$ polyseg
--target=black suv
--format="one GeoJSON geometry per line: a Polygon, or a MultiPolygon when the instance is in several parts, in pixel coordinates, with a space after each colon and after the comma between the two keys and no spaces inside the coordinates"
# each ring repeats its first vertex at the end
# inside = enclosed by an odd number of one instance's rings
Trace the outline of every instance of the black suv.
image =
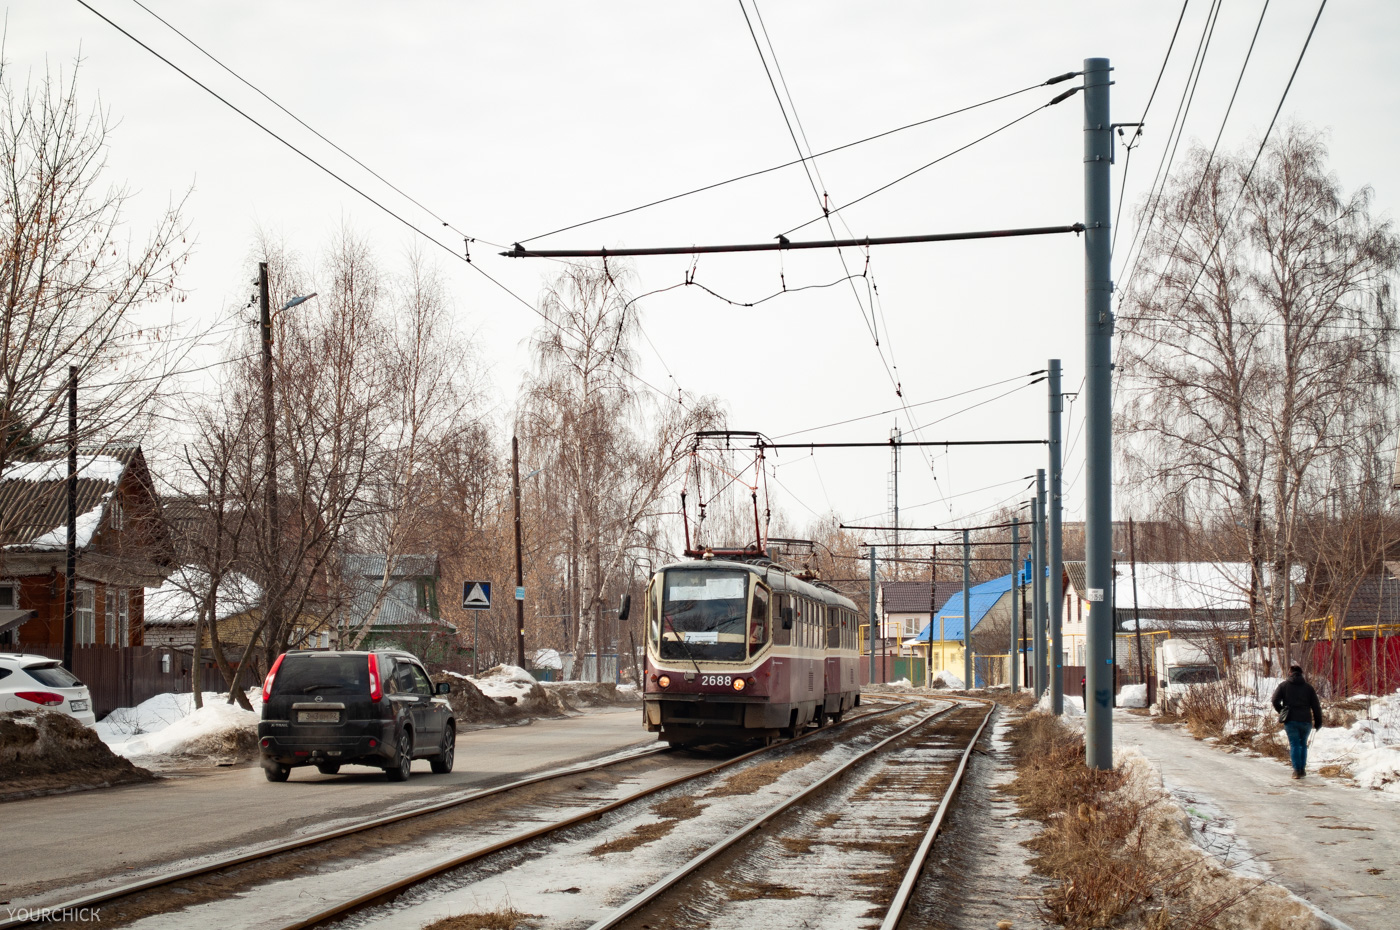
{"type": "Polygon", "coordinates": [[[429,758],[433,773],[450,773],[454,763],[456,730],[452,709],[444,696],[451,690],[445,682],[434,688],[420,660],[405,652],[291,651],[279,656],[265,680],[259,736],[264,773],[270,782],[285,782],[293,766],[314,765],[324,774],[335,774],[344,763],[383,767],[390,781],[407,781],[414,758],[429,758]]]}

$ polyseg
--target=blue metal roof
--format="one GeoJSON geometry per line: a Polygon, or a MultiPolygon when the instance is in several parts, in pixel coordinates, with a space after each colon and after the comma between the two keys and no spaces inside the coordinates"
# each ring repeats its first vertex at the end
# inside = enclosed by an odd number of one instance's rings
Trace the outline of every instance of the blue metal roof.
{"type": "MultiPolygon", "coordinates": [[[[912,642],[929,642],[931,634],[938,634],[941,626],[942,634],[939,638],[943,640],[963,641],[963,593],[958,591],[946,601],[940,610],[936,612],[931,623],[913,638],[912,642]]],[[[973,630],[996,602],[1011,589],[1011,574],[1008,574],[969,588],[969,612],[971,616],[971,625],[973,630]]]]}

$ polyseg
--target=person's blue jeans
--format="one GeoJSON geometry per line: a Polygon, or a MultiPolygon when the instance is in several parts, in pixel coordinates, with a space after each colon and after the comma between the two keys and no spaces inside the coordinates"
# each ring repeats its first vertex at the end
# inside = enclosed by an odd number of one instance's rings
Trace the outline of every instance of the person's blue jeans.
{"type": "Polygon", "coordinates": [[[1305,771],[1307,759],[1308,738],[1312,728],[1311,720],[1306,719],[1298,721],[1285,721],[1284,726],[1289,740],[1290,750],[1290,759],[1294,771],[1301,774],[1305,771]]]}

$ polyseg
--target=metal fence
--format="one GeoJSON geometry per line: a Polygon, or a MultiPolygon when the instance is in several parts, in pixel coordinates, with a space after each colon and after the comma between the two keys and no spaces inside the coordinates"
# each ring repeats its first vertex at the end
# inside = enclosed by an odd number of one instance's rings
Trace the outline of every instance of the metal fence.
{"type": "Polygon", "coordinates": [[[1355,694],[1383,695],[1400,687],[1400,635],[1384,637],[1363,637],[1343,638],[1341,642],[1327,641],[1313,643],[1309,657],[1313,675],[1323,686],[1320,690],[1328,691],[1334,698],[1355,694]]]}

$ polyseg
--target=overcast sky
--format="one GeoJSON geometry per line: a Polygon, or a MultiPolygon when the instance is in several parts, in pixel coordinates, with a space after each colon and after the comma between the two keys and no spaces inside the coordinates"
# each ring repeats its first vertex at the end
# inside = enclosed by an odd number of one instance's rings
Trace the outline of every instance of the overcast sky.
{"type": "MultiPolygon", "coordinates": [[[[423,231],[453,287],[456,315],[491,374],[493,416],[506,423],[539,318],[459,260],[461,238],[427,211],[480,240],[471,251],[480,268],[531,303],[557,265],[499,258],[487,242],[505,244],[795,158],[796,151],[739,2],[566,2],[143,2],[224,64],[428,208],[400,197],[224,72],[131,0],[87,0],[96,9],[423,231]]],[[[719,395],[735,428],[817,441],[885,440],[894,425],[925,439],[1041,438],[1047,425],[1044,383],[996,399],[1055,356],[1063,360],[1065,391],[1076,391],[1083,376],[1083,252],[1077,236],[876,248],[869,257],[879,348],[850,284],[813,289],[744,309],[687,286],[644,299],[640,375],[657,389],[719,395]],[[810,428],[902,407],[911,408],[819,431],[810,428]],[[951,400],[914,405],[1019,377],[951,400]]],[[[133,234],[184,190],[197,247],[182,282],[191,297],[176,312],[211,321],[246,303],[250,242],[261,227],[310,257],[344,224],[369,236],[390,268],[419,235],[263,132],[74,0],[23,0],[7,5],[5,56],[12,82],[71,70],[81,53],[80,94],[113,116],[108,180],[130,186],[133,234]]],[[[1020,89],[1106,56],[1114,65],[1113,120],[1141,118],[1182,8],[1179,2],[763,2],[757,6],[806,139],[815,152],[1020,89]]],[[[1082,219],[1082,97],[1073,97],[841,213],[837,235],[880,236],[1073,223],[1082,219]]],[[[1347,189],[1372,184],[1379,213],[1392,214],[1399,194],[1400,2],[1335,0],[1327,6],[1282,113],[1330,132],[1331,165],[1347,189]]],[[[536,241],[559,248],[761,242],[820,214],[806,174],[796,167],[536,241]]],[[[842,205],[1036,108],[1073,83],[1065,82],[815,160],[821,188],[842,205]]],[[[900,481],[905,521],[929,526],[1025,497],[1023,478],[1045,464],[1039,447],[906,454],[900,481]]],[[[881,522],[889,491],[887,451],[782,452],[774,496],[798,523],[833,508],[849,521],[881,522]]],[[[1221,144],[1239,150],[1267,127],[1317,11],[1317,0],[1272,0],[1221,144]]],[[[1134,230],[1130,218],[1158,167],[1208,15],[1209,0],[1191,0],[1125,180],[1121,149],[1113,180],[1114,199],[1126,195],[1115,276],[1134,230]]],[[[807,285],[832,284],[846,273],[834,251],[700,257],[695,281],[740,304],[807,285]]],[[[1181,144],[1213,141],[1264,3],[1223,2],[1181,144]]],[[[1081,408],[1072,404],[1066,426],[1067,519],[1083,519],[1081,408]]],[[[636,260],[634,294],[681,283],[693,264],[688,256],[636,260]]],[[[830,237],[819,222],[791,234],[790,239],[830,237]]],[[[851,273],[868,269],[863,251],[845,250],[851,273]]]]}

